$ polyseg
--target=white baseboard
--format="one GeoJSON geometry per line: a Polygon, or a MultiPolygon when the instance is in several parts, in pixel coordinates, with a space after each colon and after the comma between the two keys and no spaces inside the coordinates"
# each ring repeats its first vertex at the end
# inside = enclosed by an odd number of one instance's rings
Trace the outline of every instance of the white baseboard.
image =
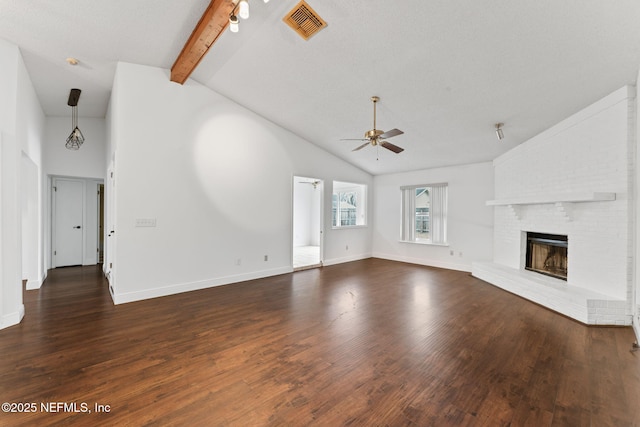
{"type": "Polygon", "coordinates": [[[2,316],[0,320],[0,330],[14,325],[19,324],[24,317],[25,311],[24,305],[20,304],[18,311],[2,316]]]}
{"type": "Polygon", "coordinates": [[[114,304],[120,304],[166,296],[186,292],[235,283],[289,273],[294,270],[290,267],[283,267],[268,270],[264,270],[243,274],[210,279],[194,282],[177,284],[139,291],[123,293],[112,292],[112,297],[114,304]]]}
{"type": "Polygon", "coordinates": [[[369,252],[365,254],[355,255],[353,256],[336,258],[326,259],[322,262],[323,266],[326,266],[339,264],[367,259],[373,257],[369,252]]]}
{"type": "Polygon", "coordinates": [[[471,272],[471,265],[463,264],[462,263],[446,262],[439,260],[401,256],[393,254],[374,253],[372,257],[383,259],[421,265],[453,270],[467,272],[471,272]]]}
{"type": "Polygon", "coordinates": [[[41,288],[43,281],[44,280],[40,280],[36,279],[37,280],[28,280],[26,284],[26,290],[36,290],[41,288]]]}

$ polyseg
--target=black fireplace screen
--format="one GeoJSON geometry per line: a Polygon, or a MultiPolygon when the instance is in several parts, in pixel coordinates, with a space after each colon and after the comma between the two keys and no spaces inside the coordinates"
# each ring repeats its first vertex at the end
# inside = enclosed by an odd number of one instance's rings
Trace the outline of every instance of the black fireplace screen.
{"type": "Polygon", "coordinates": [[[567,280],[568,260],[568,239],[566,235],[561,235],[527,232],[527,238],[526,261],[525,269],[529,270],[561,279],[567,280]]]}

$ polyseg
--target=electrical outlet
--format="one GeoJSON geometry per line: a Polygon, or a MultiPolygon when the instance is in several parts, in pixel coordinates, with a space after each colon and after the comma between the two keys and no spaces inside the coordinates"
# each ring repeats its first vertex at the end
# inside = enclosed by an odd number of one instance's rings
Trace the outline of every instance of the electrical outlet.
{"type": "Polygon", "coordinates": [[[452,250],[450,250],[450,256],[454,256],[454,251],[452,250]]]}
{"type": "Polygon", "coordinates": [[[463,253],[461,252],[459,252],[459,257],[462,257],[463,255],[463,253]]]}
{"type": "Polygon", "coordinates": [[[345,250],[349,250],[349,246],[347,245],[346,244],[345,250]]]}
{"type": "Polygon", "coordinates": [[[268,260],[268,255],[264,255],[264,261],[267,262],[268,260]]]}
{"type": "Polygon", "coordinates": [[[235,261],[235,265],[240,266],[241,264],[241,258],[237,258],[235,261]]]}

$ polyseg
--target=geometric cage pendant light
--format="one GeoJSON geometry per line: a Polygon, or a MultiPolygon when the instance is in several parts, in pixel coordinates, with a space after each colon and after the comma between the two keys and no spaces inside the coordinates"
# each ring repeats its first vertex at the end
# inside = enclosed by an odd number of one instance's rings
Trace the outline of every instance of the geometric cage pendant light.
{"type": "Polygon", "coordinates": [[[83,135],[78,126],[78,117],[77,106],[81,91],[80,89],[71,89],[68,101],[68,105],[72,107],[72,129],[71,133],[68,137],[65,145],[67,149],[74,150],[78,150],[85,140],[83,135]]]}

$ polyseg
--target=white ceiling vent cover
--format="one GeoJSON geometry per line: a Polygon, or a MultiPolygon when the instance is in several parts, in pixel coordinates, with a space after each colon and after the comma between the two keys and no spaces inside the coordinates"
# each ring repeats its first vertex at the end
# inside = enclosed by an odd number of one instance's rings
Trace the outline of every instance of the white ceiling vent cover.
{"type": "Polygon", "coordinates": [[[301,0],[282,20],[303,38],[307,40],[322,29],[326,27],[327,23],[303,0],[301,0]]]}

